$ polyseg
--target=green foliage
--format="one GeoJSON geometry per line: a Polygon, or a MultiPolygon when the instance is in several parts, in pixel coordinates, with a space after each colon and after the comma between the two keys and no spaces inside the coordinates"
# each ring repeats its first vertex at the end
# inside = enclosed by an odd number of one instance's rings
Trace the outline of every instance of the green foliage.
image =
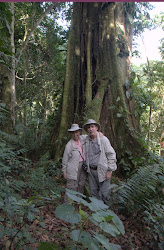
{"type": "Polygon", "coordinates": [[[38,250],[60,250],[63,248],[60,248],[57,244],[46,242],[41,242],[39,245],[38,250]]]}
{"type": "Polygon", "coordinates": [[[32,203],[22,199],[21,200],[17,200],[14,196],[8,196],[1,200],[0,203],[0,208],[2,215],[1,219],[2,223],[4,220],[4,224],[0,225],[1,229],[1,239],[6,239],[10,240],[10,248],[14,242],[15,243],[20,247],[24,245],[25,243],[29,242],[33,242],[34,240],[31,236],[28,231],[28,221],[32,222],[38,213],[40,211],[34,206],[36,205],[32,203]]]}
{"type": "MultiPolygon", "coordinates": [[[[162,27],[163,32],[164,30],[164,12],[160,12],[160,14],[158,14],[155,18],[155,22],[157,27],[162,27]]],[[[160,42],[160,44],[161,44],[159,48],[161,55],[162,59],[164,59],[164,38],[162,38],[160,42]]]]}
{"type": "Polygon", "coordinates": [[[9,110],[4,103],[0,103],[0,124],[1,128],[5,126],[5,124],[7,121],[7,115],[8,115],[10,111],[9,110]]]}
{"type": "Polygon", "coordinates": [[[149,10],[150,10],[154,7],[148,2],[124,2],[124,7],[126,20],[132,24],[133,26],[133,32],[135,36],[137,36],[141,34],[145,28],[150,28],[154,27],[154,23],[149,14],[149,10]]]}
{"type": "MultiPolygon", "coordinates": [[[[45,146],[45,141],[44,139],[49,137],[49,133],[52,128],[48,127],[46,123],[50,121],[59,112],[60,108],[64,78],[66,57],[67,37],[67,31],[64,30],[62,26],[58,24],[59,13],[63,8],[64,3],[58,3],[56,8],[52,9],[50,13],[46,16],[35,30],[17,66],[16,88],[17,96],[17,128],[23,136],[23,141],[27,144],[29,149],[33,150],[44,144],[45,146]]],[[[15,44],[17,53],[18,55],[27,32],[31,30],[36,22],[50,3],[15,3],[15,44]]]]}
{"type": "Polygon", "coordinates": [[[159,176],[162,175],[162,171],[161,166],[157,164],[155,165],[145,167],[141,167],[134,176],[129,179],[128,179],[126,184],[123,183],[120,188],[119,197],[120,195],[120,205],[121,203],[124,208],[125,204],[126,204],[127,209],[129,206],[129,212],[133,212],[136,210],[140,209],[140,204],[142,207],[145,203],[145,206],[149,203],[154,196],[156,196],[156,188],[159,186],[160,182],[159,176]]]}
{"type": "Polygon", "coordinates": [[[50,169],[46,169],[48,168],[46,166],[42,167],[41,165],[37,164],[35,168],[31,169],[29,169],[26,171],[26,175],[28,176],[29,181],[28,185],[30,189],[39,194],[43,196],[48,196],[52,197],[56,199],[60,199],[61,197],[61,191],[63,191],[62,188],[60,188],[58,184],[57,179],[59,175],[57,174],[58,172],[56,165],[52,165],[54,164],[49,162],[49,165],[50,169]]]}
{"type": "Polygon", "coordinates": [[[70,232],[70,236],[73,241],[77,242],[77,246],[79,243],[88,249],[121,249],[118,245],[111,244],[106,236],[106,235],[110,235],[116,237],[121,234],[125,233],[123,224],[117,215],[113,211],[109,210],[108,206],[104,204],[101,200],[98,200],[92,197],[89,197],[90,203],[85,200],[86,196],[81,194],[77,192],[66,189],[67,194],[70,199],[70,201],[74,201],[79,207],[79,213],[76,212],[73,205],[63,204],[58,206],[55,211],[57,217],[70,223],[76,224],[81,229],[75,229],[70,232]],[[85,224],[88,221],[92,222],[96,227],[96,231],[89,232],[85,230],[85,224]],[[82,209],[82,205],[86,207],[91,211],[86,213],[86,209],[82,209]]]}
{"type": "MultiPolygon", "coordinates": [[[[29,227],[35,218],[40,221],[41,226],[42,219],[39,215],[39,211],[38,206],[51,202],[55,203],[57,199],[60,199],[60,195],[61,189],[57,185],[56,177],[54,173],[56,166],[53,162],[49,162],[42,157],[42,161],[36,166],[34,166],[31,160],[25,157],[27,153],[27,146],[25,150],[22,142],[21,133],[16,135],[11,135],[0,131],[0,215],[0,243],[12,249],[24,249],[26,244],[35,242],[29,231],[29,227]]],[[[0,116],[5,117],[7,116],[2,104],[0,111],[0,116]]]]}
{"type": "Polygon", "coordinates": [[[162,103],[163,103],[163,98],[164,84],[163,80],[164,74],[163,75],[164,70],[164,66],[163,62],[157,61],[151,61],[150,64],[151,74],[152,80],[152,84],[150,84],[150,77],[147,66],[146,64],[139,66],[141,67],[133,66],[132,65],[132,69],[130,81],[133,91],[133,95],[138,105],[138,109],[135,110],[136,115],[139,115],[141,127],[142,137],[144,137],[145,141],[147,140],[148,132],[150,129],[150,140],[149,145],[151,150],[157,155],[159,155],[160,147],[160,138],[163,131],[163,117],[164,111],[162,103]],[[149,126],[150,106],[151,108],[151,123],[149,126]]]}
{"type": "Polygon", "coordinates": [[[72,206],[65,204],[66,205],[61,205],[56,208],[56,211],[57,217],[70,223],[75,223],[75,224],[79,222],[81,219],[81,218],[80,214],[75,213],[75,208],[72,206]]]}
{"type": "MultiPolygon", "coordinates": [[[[155,204],[153,204],[150,208],[149,206],[149,211],[147,210],[146,209],[145,214],[146,215],[144,218],[148,225],[148,227],[147,228],[151,235],[152,233],[154,238],[154,240],[159,243],[158,244],[159,249],[161,249],[162,250],[164,245],[164,210],[164,205],[157,203],[155,204]]],[[[164,182],[163,183],[164,185],[164,182]]]]}
{"type": "Polygon", "coordinates": [[[15,137],[0,131],[0,211],[1,215],[0,220],[0,237],[3,241],[7,243],[7,239],[10,243],[10,248],[13,244],[17,244],[20,248],[26,241],[30,242],[33,240],[28,232],[27,228],[28,224],[27,221],[31,221],[35,218],[35,214],[38,213],[38,209],[36,209],[34,204],[23,199],[21,193],[26,187],[24,180],[20,178],[22,173],[25,168],[30,166],[30,161],[23,158],[22,155],[24,153],[24,149],[20,148],[16,140],[13,139],[17,137],[15,137]]]}
{"type": "Polygon", "coordinates": [[[10,43],[10,39],[9,39],[11,31],[10,28],[11,21],[12,15],[10,10],[10,6],[9,3],[2,3],[1,1],[0,6],[0,63],[6,63],[9,59],[11,55],[10,43]]]}
{"type": "Polygon", "coordinates": [[[164,206],[162,189],[164,186],[164,173],[163,169],[164,163],[162,160],[161,162],[157,163],[147,166],[140,167],[137,171],[132,177],[128,179],[126,183],[122,182],[119,188],[118,197],[117,203],[119,208],[124,213],[131,215],[135,213],[142,215],[145,219],[148,224],[148,231],[151,230],[154,237],[154,241],[153,244],[162,243],[162,237],[164,232],[163,229],[163,219],[161,221],[160,218],[163,218],[163,206],[164,206]]]}

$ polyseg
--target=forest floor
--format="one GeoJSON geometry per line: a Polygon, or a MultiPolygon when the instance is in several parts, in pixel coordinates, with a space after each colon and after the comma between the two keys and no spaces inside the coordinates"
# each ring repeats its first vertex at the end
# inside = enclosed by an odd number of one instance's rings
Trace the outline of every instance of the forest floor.
{"type": "MultiPolygon", "coordinates": [[[[28,227],[28,231],[36,243],[30,243],[24,244],[28,247],[27,249],[33,250],[37,249],[40,242],[45,242],[54,243],[60,247],[54,248],[43,248],[49,250],[58,249],[56,250],[65,249],[70,249],[73,244],[72,240],[69,237],[69,233],[74,229],[71,223],[68,223],[57,218],[55,214],[55,210],[58,205],[63,204],[64,198],[64,192],[58,204],[52,203],[46,203],[39,208],[39,214],[37,218],[31,224],[27,221],[28,227]],[[43,223],[40,223],[40,218],[41,218],[43,223]]],[[[151,247],[151,237],[146,230],[147,226],[144,221],[143,218],[136,214],[131,217],[126,217],[122,215],[118,215],[116,211],[113,210],[119,217],[122,221],[124,225],[125,230],[125,234],[117,237],[116,238],[107,236],[109,238],[109,242],[115,244],[120,245],[122,250],[158,250],[151,247]]],[[[88,221],[85,225],[84,230],[92,234],[92,230],[96,231],[95,230],[95,225],[88,221]]],[[[14,242],[10,248],[3,244],[0,238],[0,249],[6,250],[9,249],[13,250],[18,249],[25,249],[23,248],[16,248],[14,242]]],[[[79,245],[77,249],[86,249],[79,245]]],[[[90,211],[85,207],[84,209],[89,213],[90,211]]]]}
{"type": "MultiPolygon", "coordinates": [[[[34,238],[38,240],[38,242],[50,242],[55,243],[63,249],[67,248],[68,249],[72,249],[68,247],[72,245],[71,239],[70,241],[68,234],[72,229],[72,224],[66,222],[56,218],[55,214],[55,210],[56,206],[52,205],[47,205],[41,209],[41,215],[44,220],[45,226],[45,230],[40,226],[38,220],[34,220],[33,224],[30,226],[29,230],[32,234],[34,238]]],[[[121,249],[126,250],[151,250],[150,244],[151,238],[149,238],[147,234],[144,230],[145,226],[142,220],[138,220],[134,218],[126,218],[123,216],[119,216],[123,222],[125,229],[125,235],[122,235],[115,238],[111,237],[110,239],[110,243],[116,244],[121,246],[121,249]]],[[[95,229],[93,223],[88,223],[84,229],[89,232],[95,229]]],[[[32,249],[36,249],[39,243],[31,245],[32,249]]],[[[81,249],[86,249],[84,248],[78,248],[81,249]]]]}
{"type": "MultiPolygon", "coordinates": [[[[55,211],[56,207],[64,202],[64,192],[62,197],[57,205],[48,204],[40,209],[40,215],[43,220],[45,224],[45,228],[41,227],[38,220],[34,220],[32,224],[30,225],[29,230],[32,234],[35,239],[39,242],[49,242],[57,244],[60,248],[56,250],[63,249],[70,249],[73,244],[71,239],[69,237],[69,233],[74,229],[71,223],[68,223],[57,218],[56,219],[55,211]]],[[[115,244],[120,245],[122,250],[156,250],[158,249],[151,247],[152,236],[148,235],[147,226],[143,218],[136,213],[130,217],[126,217],[122,215],[118,215],[116,211],[113,210],[119,217],[122,221],[124,225],[125,230],[125,234],[117,237],[116,238],[112,237],[109,238],[109,242],[115,244]]],[[[90,222],[85,224],[84,230],[90,232],[92,235],[92,230],[96,231],[95,230],[95,225],[90,222]]],[[[35,249],[38,247],[38,243],[31,245],[31,249],[35,249]]],[[[86,212],[91,213],[86,207],[82,209],[86,211],[86,212]]],[[[79,246],[80,247],[76,249],[86,249],[79,246]]]]}

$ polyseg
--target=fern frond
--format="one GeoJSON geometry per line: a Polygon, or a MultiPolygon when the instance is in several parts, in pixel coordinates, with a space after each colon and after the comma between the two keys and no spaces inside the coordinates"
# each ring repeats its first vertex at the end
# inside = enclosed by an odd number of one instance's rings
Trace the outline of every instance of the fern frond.
{"type": "Polygon", "coordinates": [[[159,185],[160,181],[159,175],[160,177],[163,173],[162,168],[159,164],[155,164],[150,166],[142,167],[134,174],[134,176],[129,179],[128,179],[126,183],[121,183],[121,187],[122,187],[119,191],[119,203],[121,207],[125,207],[127,208],[129,212],[133,212],[136,208],[137,210],[146,206],[152,202],[150,202],[155,196],[156,198],[157,194],[156,190],[159,185]]]}

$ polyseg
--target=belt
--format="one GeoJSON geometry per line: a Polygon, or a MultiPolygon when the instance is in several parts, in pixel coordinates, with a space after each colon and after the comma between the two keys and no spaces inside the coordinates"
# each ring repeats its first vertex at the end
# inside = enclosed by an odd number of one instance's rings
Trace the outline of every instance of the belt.
{"type": "Polygon", "coordinates": [[[97,166],[91,165],[89,167],[94,170],[97,170],[97,166]]]}

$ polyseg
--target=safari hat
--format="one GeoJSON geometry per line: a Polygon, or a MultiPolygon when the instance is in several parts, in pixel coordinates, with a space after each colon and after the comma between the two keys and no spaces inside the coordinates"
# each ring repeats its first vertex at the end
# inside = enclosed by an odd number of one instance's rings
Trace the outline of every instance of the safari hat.
{"type": "Polygon", "coordinates": [[[84,124],[83,128],[87,131],[87,125],[93,124],[97,126],[98,128],[98,132],[100,129],[100,124],[96,122],[96,121],[92,119],[88,119],[88,121],[84,124]]]}
{"type": "Polygon", "coordinates": [[[72,124],[70,129],[67,130],[70,132],[77,131],[78,130],[82,130],[82,128],[80,128],[78,124],[72,124]]]}

